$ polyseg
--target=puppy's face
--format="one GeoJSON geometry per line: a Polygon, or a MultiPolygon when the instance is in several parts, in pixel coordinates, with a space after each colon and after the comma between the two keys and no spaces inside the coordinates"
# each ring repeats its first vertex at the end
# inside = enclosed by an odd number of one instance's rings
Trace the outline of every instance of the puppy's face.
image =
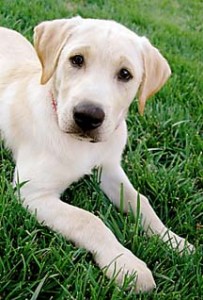
{"type": "Polygon", "coordinates": [[[46,83],[52,77],[52,92],[57,106],[56,110],[59,128],[64,132],[72,135],[76,138],[83,139],[93,142],[105,141],[109,138],[124,119],[129,106],[140,87],[140,110],[143,112],[145,102],[148,96],[156,91],[166,80],[170,74],[170,70],[166,61],[154,47],[144,38],[138,36],[126,28],[112,21],[75,18],[68,20],[60,20],[43,23],[36,28],[35,39],[35,46],[43,67],[42,79],[42,83],[46,83]],[[55,47],[54,51],[50,50],[50,54],[46,51],[46,55],[43,44],[45,38],[51,47],[55,47]],[[157,72],[156,76],[158,83],[150,84],[155,78],[151,78],[147,84],[146,80],[153,75],[157,72]],[[152,68],[147,61],[146,55],[151,56],[150,60],[154,60],[154,64],[152,68]],[[57,38],[53,36],[58,34],[57,38]],[[52,56],[52,62],[49,56],[52,56]],[[48,37],[53,40],[48,40],[48,37]],[[52,66],[46,64],[52,64],[52,66]]]}
{"type": "Polygon", "coordinates": [[[54,78],[57,103],[57,110],[59,127],[65,132],[72,134],[80,138],[86,138],[93,141],[102,141],[107,139],[119,125],[124,118],[127,110],[136,93],[141,82],[143,71],[141,52],[138,41],[137,49],[129,35],[123,29],[124,33],[119,31],[122,27],[110,22],[90,22],[77,28],[64,47],[59,58],[58,64],[54,78]]]}

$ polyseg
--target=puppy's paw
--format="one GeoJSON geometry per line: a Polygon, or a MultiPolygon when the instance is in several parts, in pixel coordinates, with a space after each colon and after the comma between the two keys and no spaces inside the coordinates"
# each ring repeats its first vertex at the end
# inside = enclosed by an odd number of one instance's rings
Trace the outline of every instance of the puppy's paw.
{"type": "Polygon", "coordinates": [[[105,273],[109,278],[114,278],[118,285],[122,286],[124,282],[126,276],[128,277],[132,277],[132,283],[134,284],[136,292],[148,292],[154,289],[156,285],[151,272],[148,268],[145,263],[132,254],[128,249],[124,248],[122,250],[116,253],[114,252],[113,254],[109,253],[106,256],[105,254],[95,257],[98,263],[105,273]]]}
{"type": "MultiPolygon", "coordinates": [[[[165,240],[169,246],[175,250],[176,250],[181,254],[186,253],[191,254],[195,252],[195,247],[186,240],[185,239],[170,231],[169,235],[167,240],[165,240]]],[[[166,236],[167,238],[167,235],[166,236]]]]}
{"type": "Polygon", "coordinates": [[[182,238],[178,241],[178,245],[177,248],[179,253],[182,254],[184,253],[191,254],[195,252],[195,247],[183,238],[182,238]]]}

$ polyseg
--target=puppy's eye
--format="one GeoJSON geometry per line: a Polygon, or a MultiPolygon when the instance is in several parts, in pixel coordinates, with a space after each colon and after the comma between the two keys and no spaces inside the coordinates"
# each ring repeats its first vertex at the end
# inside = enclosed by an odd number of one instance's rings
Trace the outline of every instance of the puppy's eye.
{"type": "Polygon", "coordinates": [[[80,68],[84,65],[84,57],[81,55],[74,55],[76,56],[72,56],[70,59],[71,64],[75,67],[80,68]]]}
{"type": "Polygon", "coordinates": [[[127,69],[123,68],[118,72],[117,79],[118,77],[118,80],[125,82],[127,82],[133,78],[132,74],[127,70],[127,69]]]}

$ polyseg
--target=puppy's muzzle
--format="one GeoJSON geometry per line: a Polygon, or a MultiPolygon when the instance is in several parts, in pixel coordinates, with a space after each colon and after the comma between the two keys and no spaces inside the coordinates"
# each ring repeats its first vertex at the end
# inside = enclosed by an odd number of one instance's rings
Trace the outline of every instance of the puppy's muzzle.
{"type": "Polygon", "coordinates": [[[83,131],[90,131],[95,129],[101,126],[104,120],[105,116],[105,114],[102,108],[91,103],[85,102],[87,103],[81,103],[74,107],[73,112],[73,118],[78,127],[83,131]]]}

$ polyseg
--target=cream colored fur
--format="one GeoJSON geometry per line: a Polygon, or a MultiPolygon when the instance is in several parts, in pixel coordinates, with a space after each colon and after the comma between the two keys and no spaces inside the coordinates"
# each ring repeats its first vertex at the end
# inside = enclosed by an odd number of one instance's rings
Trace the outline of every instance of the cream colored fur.
{"type": "MultiPolygon", "coordinates": [[[[127,134],[125,118],[129,106],[138,91],[139,98],[139,111],[143,114],[146,100],[163,86],[170,74],[169,65],[157,49],[153,47],[147,39],[139,36],[116,22],[110,21],[77,18],[43,22],[35,28],[34,44],[35,50],[31,44],[17,32],[0,27],[0,128],[7,145],[12,150],[16,165],[14,181],[28,182],[21,187],[21,196],[23,200],[23,205],[36,215],[38,220],[66,237],[80,247],[83,247],[93,253],[96,262],[102,268],[108,267],[106,273],[109,278],[117,274],[116,280],[118,284],[122,285],[125,275],[136,274],[135,291],[149,291],[156,286],[151,272],[143,261],[136,257],[132,252],[121,245],[113,234],[98,217],[84,210],[65,203],[60,200],[60,195],[71,183],[76,181],[85,174],[90,174],[94,167],[102,167],[101,187],[110,200],[119,208],[120,204],[120,188],[123,183],[124,195],[124,209],[127,213],[130,207],[136,215],[138,193],[129,181],[120,164],[122,152],[126,144],[127,134]],[[86,100],[102,105],[105,112],[105,120],[94,137],[97,143],[90,143],[90,138],[81,138],[72,131],[73,123],[73,110],[74,106],[86,100]],[[82,54],[86,61],[84,68],[78,69],[73,67],[68,59],[75,54],[82,54]],[[119,82],[116,74],[124,67],[132,72],[133,78],[128,82],[119,82]],[[52,106],[53,97],[56,101],[57,107],[56,112],[52,106]]],[[[163,224],[155,213],[145,196],[140,195],[140,206],[143,227],[148,235],[157,234],[173,248],[182,251],[185,245],[185,240],[176,235],[163,224]]],[[[192,245],[187,244],[188,248],[193,249],[192,245]]]]}

